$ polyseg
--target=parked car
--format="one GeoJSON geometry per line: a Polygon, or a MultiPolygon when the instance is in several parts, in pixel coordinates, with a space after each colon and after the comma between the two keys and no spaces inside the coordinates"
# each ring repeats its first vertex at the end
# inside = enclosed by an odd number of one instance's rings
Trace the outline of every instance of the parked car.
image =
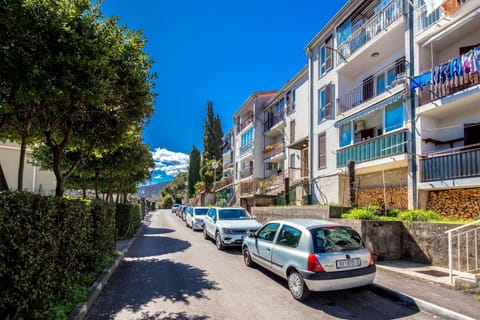
{"type": "Polygon", "coordinates": [[[202,230],[205,216],[209,209],[210,208],[204,207],[189,207],[186,212],[186,226],[192,228],[192,230],[202,230]]]}
{"type": "Polygon", "coordinates": [[[218,249],[221,250],[228,246],[241,246],[244,238],[248,235],[249,232],[254,232],[260,228],[261,224],[242,207],[211,207],[207,213],[204,220],[203,235],[205,239],[214,238],[218,249]]]}
{"type": "Polygon", "coordinates": [[[175,212],[178,217],[181,217],[181,213],[183,209],[184,205],[180,205],[176,210],[176,212],[175,212]]]}
{"type": "Polygon", "coordinates": [[[171,208],[171,212],[174,213],[176,213],[176,209],[181,205],[179,204],[173,204],[171,208]]]}
{"type": "Polygon", "coordinates": [[[186,212],[187,208],[191,207],[189,206],[183,206],[180,213],[180,216],[183,221],[185,221],[186,217],[186,212]]]}
{"type": "Polygon", "coordinates": [[[350,227],[332,222],[314,219],[287,219],[270,221],[255,233],[251,233],[244,241],[242,247],[244,262],[247,266],[259,265],[288,280],[288,288],[295,299],[302,301],[309,297],[310,291],[326,291],[339,290],[368,285],[374,281],[376,270],[373,256],[365,246],[359,234],[350,227]]]}

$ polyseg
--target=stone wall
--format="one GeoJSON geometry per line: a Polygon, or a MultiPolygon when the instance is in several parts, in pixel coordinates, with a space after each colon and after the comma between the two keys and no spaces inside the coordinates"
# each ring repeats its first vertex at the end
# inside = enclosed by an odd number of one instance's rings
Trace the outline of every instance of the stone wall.
{"type": "Polygon", "coordinates": [[[315,218],[325,220],[329,220],[347,225],[356,230],[362,237],[366,245],[373,253],[377,260],[406,260],[446,267],[448,266],[448,239],[445,231],[459,226],[458,224],[415,222],[385,221],[355,220],[349,220],[334,218],[332,217],[339,217],[341,211],[349,208],[332,207],[335,209],[324,206],[311,206],[307,207],[276,207],[262,208],[252,207],[252,213],[263,224],[271,220],[286,218],[315,218]]]}

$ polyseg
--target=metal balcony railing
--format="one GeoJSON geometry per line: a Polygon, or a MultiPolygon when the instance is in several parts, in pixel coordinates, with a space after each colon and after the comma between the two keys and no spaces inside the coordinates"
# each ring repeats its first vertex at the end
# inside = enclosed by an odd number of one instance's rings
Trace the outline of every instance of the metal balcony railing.
{"type": "Polygon", "coordinates": [[[372,17],[361,27],[354,32],[352,34],[345,42],[338,46],[338,55],[337,64],[343,63],[344,61],[360,48],[402,16],[403,12],[403,0],[393,0],[393,1],[372,17]]]}
{"type": "Polygon", "coordinates": [[[422,182],[436,181],[448,179],[452,179],[474,177],[480,176],[480,144],[475,144],[477,145],[466,146],[447,150],[447,151],[430,154],[420,159],[421,177],[422,182]]]}
{"type": "Polygon", "coordinates": [[[241,155],[253,149],[254,144],[253,141],[250,142],[240,147],[240,155],[241,155]]]}
{"type": "Polygon", "coordinates": [[[253,168],[251,167],[247,167],[243,169],[240,172],[240,178],[242,179],[253,175],[253,168]]]}
{"type": "Polygon", "coordinates": [[[287,115],[290,115],[295,112],[296,109],[295,104],[294,102],[288,105],[287,106],[286,111],[287,109],[287,115]]]}
{"type": "Polygon", "coordinates": [[[283,109],[278,112],[274,114],[268,119],[265,121],[264,122],[264,132],[265,132],[271,129],[281,122],[284,121],[285,117],[285,109],[283,109]]]}
{"type": "Polygon", "coordinates": [[[337,150],[337,167],[343,167],[350,161],[360,162],[369,161],[393,155],[407,152],[407,130],[402,130],[394,133],[381,135],[341,149],[337,150]]]}
{"type": "Polygon", "coordinates": [[[225,177],[218,181],[213,184],[213,190],[215,191],[219,191],[217,190],[233,183],[233,177],[225,177]]]}
{"type": "Polygon", "coordinates": [[[273,157],[279,154],[284,152],[284,143],[279,143],[271,145],[270,145],[265,148],[264,153],[264,159],[268,159],[273,157]]]}
{"type": "Polygon", "coordinates": [[[438,8],[429,14],[427,12],[426,5],[423,5],[417,12],[415,22],[415,32],[419,33],[427,29],[441,19],[447,15],[450,15],[462,7],[468,0],[464,0],[460,1],[456,0],[448,0],[443,2],[442,7],[438,8]]]}
{"type": "Polygon", "coordinates": [[[450,283],[453,284],[453,270],[468,272],[478,272],[480,269],[480,241],[480,221],[478,220],[468,224],[451,229],[445,232],[448,236],[448,254],[450,283]]]}
{"type": "Polygon", "coordinates": [[[358,84],[352,89],[342,94],[340,94],[337,100],[337,115],[348,111],[359,105],[372,99],[392,88],[402,83],[405,78],[405,67],[406,63],[405,59],[397,61],[358,84]]]}
{"type": "Polygon", "coordinates": [[[237,134],[238,134],[244,129],[248,126],[253,123],[254,119],[253,115],[243,120],[237,128],[237,134]]]}

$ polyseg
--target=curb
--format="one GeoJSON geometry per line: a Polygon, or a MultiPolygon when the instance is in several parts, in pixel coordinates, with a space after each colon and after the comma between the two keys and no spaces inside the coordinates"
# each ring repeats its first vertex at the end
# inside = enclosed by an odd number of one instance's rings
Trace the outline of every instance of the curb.
{"type": "Polygon", "coordinates": [[[475,320],[475,319],[465,315],[456,312],[451,310],[417,298],[408,295],[401,292],[394,291],[380,285],[375,284],[371,284],[370,286],[373,292],[378,294],[400,302],[408,307],[419,310],[441,317],[445,319],[454,320],[475,320]]]}
{"type": "Polygon", "coordinates": [[[138,229],[134,236],[129,240],[124,250],[120,251],[116,250],[116,255],[113,261],[109,263],[101,274],[92,285],[89,290],[86,301],[81,303],[77,304],[72,311],[68,316],[68,320],[83,320],[86,316],[88,312],[91,308],[95,301],[102,291],[112,275],[116,270],[120,263],[124,257],[130,246],[137,237],[145,227],[144,221],[142,221],[142,225],[138,229]]]}

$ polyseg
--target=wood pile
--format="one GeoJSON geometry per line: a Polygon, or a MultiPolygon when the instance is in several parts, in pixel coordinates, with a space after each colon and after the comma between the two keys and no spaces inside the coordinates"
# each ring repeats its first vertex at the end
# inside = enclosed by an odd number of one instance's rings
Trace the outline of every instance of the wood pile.
{"type": "Polygon", "coordinates": [[[443,216],[458,219],[476,219],[480,214],[480,188],[470,188],[466,189],[454,189],[435,191],[430,191],[428,197],[427,208],[434,211],[443,216]]]}
{"type": "Polygon", "coordinates": [[[364,207],[368,205],[376,205],[381,207],[384,203],[384,199],[386,199],[386,208],[391,209],[408,210],[408,191],[407,187],[386,187],[384,195],[384,188],[362,188],[357,191],[358,192],[357,197],[358,207],[364,207]]]}

